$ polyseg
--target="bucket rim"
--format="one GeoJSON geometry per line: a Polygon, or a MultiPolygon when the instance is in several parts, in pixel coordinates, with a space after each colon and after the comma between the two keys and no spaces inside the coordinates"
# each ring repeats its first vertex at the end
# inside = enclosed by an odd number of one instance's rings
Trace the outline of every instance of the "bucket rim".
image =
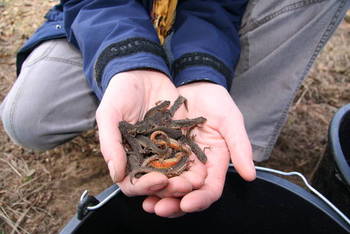
{"type": "MultiPolygon", "coordinates": [[[[273,173],[261,171],[257,171],[256,175],[256,179],[257,179],[273,184],[282,188],[290,192],[309,203],[314,207],[322,212],[326,215],[346,231],[350,233],[350,226],[330,207],[323,201],[318,197],[300,186],[289,181],[279,176],[274,175],[273,173]]],[[[63,228],[59,234],[64,234],[73,233],[72,231],[76,230],[86,219],[96,211],[92,211],[81,221],[77,219],[77,214],[74,215],[63,228]]],[[[116,196],[122,192],[117,185],[113,184],[100,193],[96,196],[97,200],[102,201],[106,198],[112,193],[116,191],[116,196]]],[[[239,174],[236,171],[233,166],[230,166],[227,173],[233,173],[237,175],[239,174]]]]}
{"type": "Polygon", "coordinates": [[[331,121],[329,129],[328,138],[329,145],[331,152],[331,156],[335,163],[337,168],[340,172],[340,174],[342,178],[347,185],[348,186],[350,186],[350,167],[345,158],[345,156],[340,143],[339,130],[340,132],[340,126],[346,115],[350,115],[350,104],[349,104],[342,106],[334,115],[331,121]]]}

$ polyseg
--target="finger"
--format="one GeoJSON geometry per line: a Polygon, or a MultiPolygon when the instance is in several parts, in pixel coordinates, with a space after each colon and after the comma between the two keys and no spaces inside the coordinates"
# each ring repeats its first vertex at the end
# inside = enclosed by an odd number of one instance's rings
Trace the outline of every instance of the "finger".
{"type": "Polygon", "coordinates": [[[96,113],[96,119],[98,127],[99,133],[99,138],[101,151],[106,162],[107,162],[111,177],[114,182],[118,182],[122,180],[125,175],[126,161],[126,157],[124,149],[123,150],[121,135],[118,128],[118,124],[122,118],[118,114],[109,108],[106,108],[100,105],[99,109],[96,113]]]}
{"type": "Polygon", "coordinates": [[[145,211],[149,213],[155,213],[155,210],[154,209],[156,204],[160,199],[159,197],[155,196],[150,196],[146,197],[142,204],[142,206],[144,210],[145,211]]]}
{"type": "Polygon", "coordinates": [[[193,155],[192,154],[191,158],[193,162],[190,165],[190,169],[187,171],[183,172],[180,176],[184,178],[192,184],[193,189],[197,189],[201,187],[204,183],[207,175],[207,169],[205,165],[199,161],[197,157],[193,155]]]}
{"type": "Polygon", "coordinates": [[[207,173],[205,165],[200,162],[194,155],[191,155],[191,160],[192,162],[189,169],[178,176],[173,177],[169,179],[169,183],[167,187],[155,195],[163,198],[166,197],[181,197],[190,192],[194,189],[200,188],[204,183],[207,173]]]}
{"type": "Polygon", "coordinates": [[[129,176],[125,177],[125,178],[122,182],[118,183],[118,184],[125,195],[130,196],[147,195],[151,195],[165,188],[168,184],[168,178],[164,175],[160,173],[156,172],[152,172],[144,175],[138,179],[134,181],[134,184],[131,183],[130,180],[129,176]]]}
{"type": "Polygon", "coordinates": [[[186,179],[182,177],[178,176],[176,176],[171,178],[170,177],[168,185],[166,187],[155,194],[156,195],[159,197],[163,198],[168,197],[181,197],[188,193],[192,191],[193,188],[191,183],[186,179]]]}
{"type": "Polygon", "coordinates": [[[226,118],[224,123],[220,126],[226,126],[225,128],[221,128],[220,131],[226,143],[229,150],[232,163],[237,171],[244,180],[250,181],[254,180],[256,176],[256,173],[252,155],[252,150],[250,142],[244,126],[243,116],[239,115],[237,117],[237,113],[232,113],[230,118],[226,118]],[[229,126],[235,126],[233,127],[227,127],[229,126]]]}
{"type": "Polygon", "coordinates": [[[208,157],[207,168],[208,174],[204,184],[201,188],[190,193],[184,196],[180,203],[181,210],[187,213],[191,212],[195,212],[203,210],[207,208],[214,202],[219,199],[222,193],[229,161],[228,152],[223,150],[216,150],[210,153],[214,154],[208,157]]]}
{"type": "Polygon", "coordinates": [[[179,217],[185,214],[180,208],[180,200],[176,198],[163,198],[157,202],[154,208],[155,214],[162,217],[172,218],[179,217]]]}

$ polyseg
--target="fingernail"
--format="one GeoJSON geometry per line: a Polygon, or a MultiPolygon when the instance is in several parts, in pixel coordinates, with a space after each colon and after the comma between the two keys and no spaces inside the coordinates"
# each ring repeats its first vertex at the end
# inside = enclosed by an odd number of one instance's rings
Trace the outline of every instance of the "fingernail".
{"type": "Polygon", "coordinates": [[[108,168],[110,173],[110,177],[111,177],[113,182],[116,182],[116,177],[115,179],[116,174],[114,166],[112,161],[109,161],[108,164],[108,168]]]}
{"type": "Polygon", "coordinates": [[[157,191],[163,188],[164,188],[165,185],[163,184],[157,184],[152,186],[148,189],[152,191],[157,191]]]}

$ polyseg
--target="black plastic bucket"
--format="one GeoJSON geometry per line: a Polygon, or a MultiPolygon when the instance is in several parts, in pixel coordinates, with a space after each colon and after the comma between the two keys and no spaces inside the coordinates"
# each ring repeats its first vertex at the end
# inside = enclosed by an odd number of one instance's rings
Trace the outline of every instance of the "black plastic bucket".
{"type": "Polygon", "coordinates": [[[331,201],[348,216],[350,215],[350,104],[348,104],[339,109],[333,117],[329,127],[328,136],[328,144],[323,158],[319,165],[318,169],[313,178],[312,185],[331,201]]]}
{"type": "MultiPolygon", "coordinates": [[[[164,234],[175,233],[252,233],[336,233],[350,233],[350,226],[343,219],[322,200],[298,186],[270,173],[258,171],[256,180],[252,182],[244,182],[233,169],[229,168],[222,197],[205,211],[189,214],[182,217],[173,219],[163,218],[144,212],[141,206],[143,197],[127,197],[120,192],[100,208],[91,212],[80,222],[75,215],[60,233],[82,233],[86,234],[93,233],[160,233],[164,234]]],[[[102,201],[115,190],[117,186],[112,186],[97,196],[98,200],[102,201]]]]}

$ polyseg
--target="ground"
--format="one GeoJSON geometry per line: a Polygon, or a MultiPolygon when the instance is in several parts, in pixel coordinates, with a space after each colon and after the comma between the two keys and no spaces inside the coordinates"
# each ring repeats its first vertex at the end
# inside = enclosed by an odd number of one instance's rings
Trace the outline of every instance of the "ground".
{"type": "MultiPolygon", "coordinates": [[[[75,208],[82,191],[87,189],[93,194],[97,194],[112,184],[108,174],[108,170],[102,158],[99,148],[97,137],[97,131],[93,130],[53,150],[42,152],[34,152],[14,145],[6,135],[1,124],[0,126],[0,234],[11,233],[57,233],[75,212],[75,208]]],[[[327,142],[327,130],[329,122],[337,109],[350,102],[350,24],[344,21],[319,56],[308,77],[302,85],[291,108],[288,120],[282,131],[271,157],[268,161],[258,164],[286,171],[300,171],[310,179],[317,168],[317,163],[322,156],[327,142]]],[[[15,53],[23,43],[42,22],[42,17],[49,7],[58,1],[31,0],[0,0],[0,101],[4,99],[15,79],[15,53]]],[[[292,179],[296,184],[300,181],[292,179]]]]}

